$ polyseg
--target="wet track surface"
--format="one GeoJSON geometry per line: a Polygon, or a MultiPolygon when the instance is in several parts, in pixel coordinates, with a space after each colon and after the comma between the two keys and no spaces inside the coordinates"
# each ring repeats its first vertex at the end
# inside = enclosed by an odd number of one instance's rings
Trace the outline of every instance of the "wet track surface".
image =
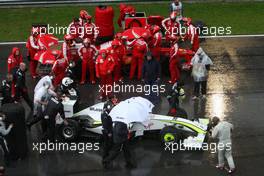
{"type": "MultiPolygon", "coordinates": [[[[243,176],[256,176],[263,175],[264,153],[264,120],[263,116],[264,112],[264,49],[263,37],[253,38],[207,39],[202,46],[212,59],[214,64],[210,72],[208,86],[208,95],[206,100],[191,101],[192,88],[192,84],[189,78],[185,80],[185,87],[187,96],[182,105],[188,113],[190,118],[195,117],[211,117],[215,115],[227,120],[234,124],[235,128],[233,135],[233,153],[236,166],[238,170],[234,175],[243,176]]],[[[164,175],[174,175],[195,176],[199,175],[208,176],[217,176],[228,175],[223,171],[217,171],[214,167],[216,163],[217,155],[208,151],[179,151],[172,154],[168,151],[164,151],[164,147],[159,143],[159,137],[151,137],[131,143],[138,168],[131,170],[126,170],[124,166],[124,161],[121,155],[114,164],[114,169],[106,171],[102,169],[100,152],[85,152],[81,155],[76,152],[51,152],[39,155],[37,152],[32,152],[32,141],[38,141],[39,128],[34,126],[30,134],[28,132],[29,140],[29,146],[31,151],[28,158],[24,160],[16,162],[7,172],[10,176],[17,175],[26,176],[33,175],[45,176],[58,175],[74,175],[78,176],[89,175],[147,175],[153,176],[164,175]]],[[[97,86],[87,86],[80,87],[82,102],[92,105],[97,102],[97,86]]],[[[1,57],[1,77],[3,76],[5,64],[4,59],[10,50],[10,46],[4,46],[0,45],[1,57]]],[[[157,111],[162,114],[166,113],[168,109],[168,104],[163,96],[162,101],[157,111]]],[[[29,78],[28,82],[31,86],[35,83],[29,78]]],[[[122,99],[132,95],[122,95],[122,99]]],[[[89,141],[89,139],[81,139],[81,141],[89,141]]]]}

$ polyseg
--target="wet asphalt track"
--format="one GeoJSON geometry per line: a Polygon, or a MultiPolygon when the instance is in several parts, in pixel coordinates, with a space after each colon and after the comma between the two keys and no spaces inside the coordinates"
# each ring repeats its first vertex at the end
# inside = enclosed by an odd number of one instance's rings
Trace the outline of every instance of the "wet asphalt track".
{"type": "MultiPolygon", "coordinates": [[[[263,175],[264,153],[264,107],[264,46],[263,37],[253,38],[208,39],[203,44],[204,50],[210,55],[213,60],[214,64],[210,72],[208,87],[208,95],[207,100],[200,100],[193,102],[191,99],[192,86],[188,78],[186,82],[186,87],[187,97],[183,103],[183,106],[187,111],[190,117],[211,117],[216,115],[229,121],[235,125],[233,137],[233,152],[236,166],[238,170],[234,175],[243,176],[256,176],[263,175]]],[[[65,175],[81,176],[88,175],[94,176],[97,175],[131,175],[136,176],[141,175],[158,176],[162,175],[193,176],[217,176],[228,175],[224,172],[218,171],[214,168],[216,161],[216,155],[207,151],[177,152],[173,154],[163,151],[163,148],[158,141],[158,139],[147,138],[132,144],[136,159],[138,168],[133,170],[126,170],[124,166],[123,157],[119,157],[113,170],[106,171],[102,170],[100,152],[86,152],[82,155],[75,152],[56,152],[39,155],[37,152],[30,152],[28,159],[13,164],[13,167],[7,170],[8,175],[12,176],[19,175],[24,176],[37,175],[42,176],[65,175]]],[[[91,104],[97,102],[96,87],[88,86],[81,86],[82,101],[91,104]]],[[[9,46],[4,46],[0,45],[1,58],[0,62],[1,66],[1,78],[5,72],[7,54],[11,50],[9,46]]],[[[29,135],[29,147],[32,148],[32,141],[38,141],[38,128],[34,127],[29,135]]],[[[158,109],[161,113],[165,114],[168,108],[168,105],[163,96],[162,102],[158,109]]],[[[31,86],[35,83],[29,78],[28,82],[31,86]]],[[[124,98],[132,95],[123,95],[124,98]]]]}

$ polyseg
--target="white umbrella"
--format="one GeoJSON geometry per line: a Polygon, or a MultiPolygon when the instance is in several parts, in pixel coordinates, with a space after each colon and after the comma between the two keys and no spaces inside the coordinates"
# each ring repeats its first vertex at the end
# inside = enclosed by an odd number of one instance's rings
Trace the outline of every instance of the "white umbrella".
{"type": "Polygon", "coordinates": [[[154,105],[149,101],[148,100],[141,97],[135,97],[122,101],[112,109],[109,115],[112,117],[112,121],[116,121],[123,122],[127,124],[129,124],[133,122],[137,122],[142,123],[145,125],[147,125],[150,120],[150,114],[154,105]]]}

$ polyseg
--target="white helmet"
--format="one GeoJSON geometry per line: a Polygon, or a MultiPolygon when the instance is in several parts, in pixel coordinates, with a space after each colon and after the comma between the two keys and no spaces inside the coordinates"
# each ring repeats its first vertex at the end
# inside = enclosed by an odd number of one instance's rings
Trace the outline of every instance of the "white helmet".
{"type": "Polygon", "coordinates": [[[70,87],[72,85],[74,81],[69,77],[65,77],[64,79],[63,77],[62,84],[62,85],[66,87],[70,87]]]}

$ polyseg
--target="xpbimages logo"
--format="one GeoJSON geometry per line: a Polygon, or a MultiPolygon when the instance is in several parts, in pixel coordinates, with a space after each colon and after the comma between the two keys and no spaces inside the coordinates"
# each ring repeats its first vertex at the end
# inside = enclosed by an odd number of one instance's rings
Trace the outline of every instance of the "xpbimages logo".
{"type": "Polygon", "coordinates": [[[165,35],[173,35],[171,36],[177,35],[175,36],[180,35],[182,36],[188,33],[189,32],[193,32],[191,33],[197,34],[200,36],[214,36],[231,35],[232,33],[232,27],[230,26],[219,26],[217,27],[213,26],[209,27],[205,26],[201,27],[197,27],[193,26],[193,28],[189,28],[185,26],[180,25],[179,27],[172,27],[168,29],[165,29],[165,35]]]}
{"type": "Polygon", "coordinates": [[[93,34],[98,35],[99,33],[99,27],[91,25],[92,26],[79,26],[77,29],[76,27],[60,26],[56,24],[53,26],[49,24],[46,25],[48,26],[42,27],[34,27],[33,29],[33,33],[40,33],[41,35],[44,34],[61,35],[63,35],[69,33],[73,35],[77,35],[77,34],[81,36],[87,35],[91,35],[93,34]]]}
{"type": "Polygon", "coordinates": [[[99,148],[99,143],[82,143],[84,142],[76,143],[67,143],[57,142],[52,142],[48,140],[45,144],[45,142],[37,143],[33,143],[33,147],[32,150],[35,151],[39,152],[40,154],[46,151],[76,151],[81,154],[85,152],[86,151],[97,151],[101,148],[99,148]]]}
{"type": "Polygon", "coordinates": [[[163,93],[166,91],[165,87],[167,86],[163,85],[157,85],[159,84],[153,85],[144,85],[138,84],[134,85],[124,84],[118,84],[114,83],[113,85],[99,85],[99,92],[102,93],[108,94],[113,93],[143,93],[146,95],[150,95],[151,93],[158,94],[163,93]]]}
{"type": "Polygon", "coordinates": [[[203,144],[199,147],[193,147],[185,146],[183,142],[181,140],[179,143],[175,142],[166,142],[165,145],[164,149],[165,151],[169,151],[172,154],[177,151],[194,151],[198,150],[209,151],[212,153],[216,153],[218,149],[219,150],[231,150],[231,142],[229,143],[223,143],[219,142],[218,144],[216,143],[201,143],[203,144]]]}

